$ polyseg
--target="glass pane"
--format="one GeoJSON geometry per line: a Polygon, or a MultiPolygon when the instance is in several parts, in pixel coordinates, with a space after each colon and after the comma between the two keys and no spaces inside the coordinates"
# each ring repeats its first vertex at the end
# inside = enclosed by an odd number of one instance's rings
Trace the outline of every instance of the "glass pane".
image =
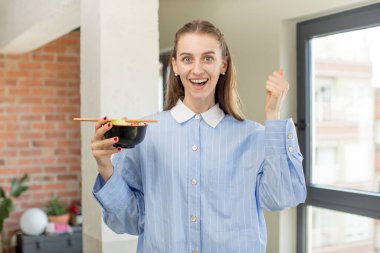
{"type": "Polygon", "coordinates": [[[310,218],[311,226],[308,226],[309,244],[309,253],[378,253],[380,250],[380,221],[365,217],[314,207],[308,207],[308,214],[311,214],[310,218]]]}
{"type": "Polygon", "coordinates": [[[312,183],[328,185],[338,187],[378,192],[380,179],[380,27],[365,29],[317,38],[311,40],[312,58],[312,112],[313,140],[312,183]]]}

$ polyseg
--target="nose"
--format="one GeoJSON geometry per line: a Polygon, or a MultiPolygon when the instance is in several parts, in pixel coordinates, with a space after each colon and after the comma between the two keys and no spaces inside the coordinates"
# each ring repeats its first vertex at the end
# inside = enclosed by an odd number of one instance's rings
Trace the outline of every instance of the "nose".
{"type": "Polygon", "coordinates": [[[202,62],[198,61],[195,61],[193,67],[192,72],[193,74],[198,75],[202,74],[204,71],[203,67],[202,62]]]}

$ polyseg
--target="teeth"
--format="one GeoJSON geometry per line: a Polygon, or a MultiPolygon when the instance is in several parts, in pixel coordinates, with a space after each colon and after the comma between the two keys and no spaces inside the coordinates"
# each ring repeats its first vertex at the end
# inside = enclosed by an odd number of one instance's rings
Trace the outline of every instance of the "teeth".
{"type": "Polygon", "coordinates": [[[207,81],[207,79],[198,79],[196,80],[192,79],[191,82],[196,83],[202,83],[207,81]]]}

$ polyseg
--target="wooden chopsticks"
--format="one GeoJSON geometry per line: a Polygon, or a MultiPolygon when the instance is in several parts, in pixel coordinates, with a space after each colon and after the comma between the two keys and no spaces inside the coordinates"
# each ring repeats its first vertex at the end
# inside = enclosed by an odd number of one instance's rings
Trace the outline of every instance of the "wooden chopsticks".
{"type": "MultiPolygon", "coordinates": [[[[153,123],[157,122],[157,120],[149,119],[107,119],[107,121],[120,120],[124,120],[126,122],[136,123],[143,122],[153,123]]],[[[93,122],[97,122],[104,119],[96,118],[73,118],[74,121],[78,121],[93,122]]]]}

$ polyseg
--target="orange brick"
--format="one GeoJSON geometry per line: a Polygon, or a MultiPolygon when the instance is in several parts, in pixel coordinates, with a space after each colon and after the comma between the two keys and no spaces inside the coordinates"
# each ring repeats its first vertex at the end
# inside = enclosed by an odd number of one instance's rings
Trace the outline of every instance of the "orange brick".
{"type": "Polygon", "coordinates": [[[47,190],[61,189],[65,189],[66,188],[66,184],[64,183],[48,183],[50,184],[45,184],[43,188],[47,190]]]}
{"type": "MultiPolygon", "coordinates": [[[[80,61],[78,56],[72,56],[60,55],[57,57],[57,61],[60,62],[72,62],[70,63],[74,62],[75,63],[80,61]]],[[[78,43],[77,41],[76,43],[78,43]]]]}
{"type": "MultiPolygon", "coordinates": [[[[62,121],[66,120],[66,119],[65,115],[45,115],[46,122],[47,121],[62,121]]],[[[63,112],[59,110],[57,110],[60,112],[63,112]]]]}
{"type": "Polygon", "coordinates": [[[69,154],[74,155],[80,155],[81,153],[81,149],[79,148],[72,148],[71,150],[70,148],[69,154]]]}
{"type": "Polygon", "coordinates": [[[60,196],[63,197],[71,197],[76,198],[80,197],[79,192],[75,191],[65,192],[67,191],[60,193],[60,196]]]}
{"type": "Polygon", "coordinates": [[[41,68],[42,64],[41,66],[41,63],[35,62],[20,62],[19,64],[19,68],[22,69],[36,69],[41,68]]]}
{"type": "MultiPolygon", "coordinates": [[[[58,107],[58,111],[60,112],[67,113],[75,113],[79,112],[79,110],[78,106],[66,106],[64,107],[58,107]]],[[[77,125],[76,123],[75,125],[77,125]]]]}
{"type": "Polygon", "coordinates": [[[41,167],[37,168],[29,167],[30,166],[26,167],[23,168],[22,166],[19,170],[20,175],[21,174],[25,174],[26,173],[31,175],[31,177],[34,177],[35,174],[42,173],[42,169],[41,167]]]}
{"type": "Polygon", "coordinates": [[[16,133],[12,133],[6,132],[7,133],[0,132],[0,138],[3,139],[15,139],[17,138],[17,134],[16,133]]]}
{"type": "Polygon", "coordinates": [[[14,97],[0,97],[0,103],[3,104],[15,104],[16,100],[16,98],[14,97]]]}
{"type": "Polygon", "coordinates": [[[63,53],[67,50],[63,47],[57,47],[47,46],[43,48],[43,52],[52,53],[63,53]]]}
{"type": "Polygon", "coordinates": [[[45,137],[49,139],[65,138],[67,137],[67,136],[66,132],[59,131],[61,132],[45,132],[45,137]]]}
{"type": "Polygon", "coordinates": [[[32,144],[34,148],[35,147],[39,148],[46,147],[52,147],[52,142],[50,141],[41,141],[33,140],[32,144]]]}
{"type": "Polygon", "coordinates": [[[16,86],[17,82],[15,79],[0,79],[0,86],[16,86]]]}
{"type": "Polygon", "coordinates": [[[37,61],[54,61],[54,55],[45,54],[41,54],[35,53],[32,58],[37,61]]]}
{"type": "Polygon", "coordinates": [[[0,173],[1,175],[5,175],[7,174],[12,175],[17,173],[17,170],[12,168],[13,169],[5,168],[0,168],[0,173]]]}
{"type": "Polygon", "coordinates": [[[44,130],[50,130],[54,129],[54,125],[50,123],[33,123],[32,126],[33,129],[44,130]]]}
{"type": "Polygon", "coordinates": [[[8,59],[12,59],[10,60],[17,59],[21,59],[22,57],[22,55],[18,54],[7,54],[6,57],[8,59]]]}
{"type": "Polygon", "coordinates": [[[61,98],[63,97],[59,98],[55,97],[51,98],[50,97],[48,98],[44,98],[45,105],[46,104],[63,104],[67,103],[67,99],[65,98],[61,98]]]}
{"type": "Polygon", "coordinates": [[[65,180],[63,181],[72,180],[77,180],[78,178],[79,177],[75,174],[60,174],[62,175],[57,175],[57,179],[60,180],[65,180]]]}
{"type": "Polygon", "coordinates": [[[29,77],[30,73],[28,71],[22,70],[18,71],[12,70],[8,71],[7,70],[6,75],[10,78],[16,78],[25,77],[29,77]]]}
{"type": "Polygon", "coordinates": [[[31,112],[36,113],[51,113],[55,111],[55,109],[53,107],[49,106],[35,106],[31,108],[31,112]]]}
{"type": "Polygon", "coordinates": [[[41,150],[39,149],[30,149],[26,150],[21,150],[19,151],[21,156],[36,156],[41,155],[41,150]]]}
{"type": "Polygon", "coordinates": [[[18,113],[28,112],[30,111],[30,107],[20,106],[14,106],[12,105],[6,108],[6,112],[11,114],[18,113]]]}
{"type": "Polygon", "coordinates": [[[60,73],[57,73],[56,76],[57,78],[64,79],[74,79],[78,80],[79,78],[79,73],[71,73],[64,72],[60,73]]]}
{"type": "Polygon", "coordinates": [[[67,64],[59,63],[46,63],[45,65],[44,63],[44,68],[51,71],[59,71],[66,70],[67,68],[67,64]]]}
{"type": "Polygon", "coordinates": [[[44,137],[44,133],[39,132],[35,133],[37,132],[32,133],[34,132],[22,132],[24,133],[20,133],[20,138],[25,139],[40,139],[44,137]]]}
{"type": "Polygon", "coordinates": [[[37,207],[38,208],[42,207],[46,205],[46,203],[47,202],[39,200],[41,201],[25,202],[20,203],[21,208],[26,209],[33,208],[37,207]]]}
{"type": "Polygon", "coordinates": [[[42,86],[42,81],[40,80],[32,79],[29,79],[25,80],[20,80],[19,83],[20,86],[42,86]]]}
{"type": "Polygon", "coordinates": [[[65,87],[66,86],[66,82],[64,81],[50,80],[46,80],[45,82],[45,86],[61,87],[65,87]]]}
{"type": "Polygon", "coordinates": [[[30,94],[30,90],[27,88],[12,88],[10,89],[9,90],[9,94],[12,96],[24,95],[28,95],[30,94]]]}
{"type": "Polygon", "coordinates": [[[66,65],[66,70],[71,71],[75,71],[79,72],[80,71],[80,67],[79,64],[73,64],[71,65],[66,65]]]}
{"type": "Polygon", "coordinates": [[[38,97],[23,97],[25,98],[20,98],[20,103],[25,104],[41,104],[42,102],[42,98],[38,97]]]}
{"type": "Polygon", "coordinates": [[[31,94],[39,96],[53,96],[55,92],[55,90],[50,88],[35,88],[31,90],[31,94]]]}
{"type": "Polygon", "coordinates": [[[72,88],[75,88],[80,87],[80,82],[69,82],[68,86],[72,88]]]}
{"type": "Polygon", "coordinates": [[[6,150],[4,149],[2,150],[0,150],[0,157],[13,157],[17,155],[17,151],[15,150],[6,149],[6,150]]]}
{"type": "Polygon", "coordinates": [[[69,138],[74,138],[74,139],[82,137],[81,136],[80,131],[75,131],[77,132],[69,133],[69,138]]]}
{"type": "Polygon", "coordinates": [[[7,143],[7,147],[12,148],[26,148],[30,147],[30,145],[28,141],[8,141],[7,143]]]}
{"type": "Polygon", "coordinates": [[[66,96],[71,97],[77,95],[78,95],[78,91],[77,90],[65,89],[61,89],[57,91],[57,96],[66,96]]]}
{"type": "Polygon", "coordinates": [[[65,172],[66,170],[67,169],[63,166],[47,166],[46,168],[45,166],[45,171],[48,173],[56,173],[65,172]]]}
{"type": "Polygon", "coordinates": [[[33,193],[32,196],[33,198],[46,199],[50,198],[51,194],[51,192],[35,192],[37,193],[33,193]]]}
{"type": "Polygon", "coordinates": [[[57,160],[58,163],[64,163],[62,164],[71,163],[76,163],[80,162],[80,158],[78,157],[58,157],[57,160]]]}
{"type": "Polygon", "coordinates": [[[21,121],[38,121],[42,120],[42,115],[21,115],[21,121]]]}
{"type": "Polygon", "coordinates": [[[55,77],[55,73],[50,71],[35,71],[31,72],[31,73],[30,77],[35,78],[53,78],[55,77]]]}
{"type": "Polygon", "coordinates": [[[68,150],[66,149],[58,148],[60,149],[55,149],[55,152],[53,152],[57,155],[64,155],[68,154],[68,150]]]}
{"type": "Polygon", "coordinates": [[[13,122],[17,121],[17,116],[15,115],[0,115],[0,122],[13,122]]]}
{"type": "Polygon", "coordinates": [[[81,171],[81,167],[76,165],[73,165],[69,167],[69,170],[72,171],[81,171]]]}
{"type": "Polygon", "coordinates": [[[59,147],[66,147],[70,148],[76,145],[78,145],[78,142],[76,141],[71,141],[65,140],[63,141],[58,141],[57,143],[59,147]]]}

